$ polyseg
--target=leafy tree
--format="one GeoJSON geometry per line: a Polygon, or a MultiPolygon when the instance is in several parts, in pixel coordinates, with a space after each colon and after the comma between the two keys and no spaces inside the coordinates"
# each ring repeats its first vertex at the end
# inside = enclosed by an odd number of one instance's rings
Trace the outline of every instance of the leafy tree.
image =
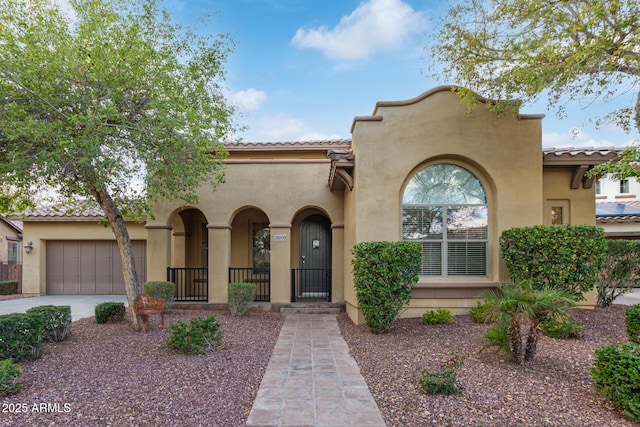
{"type": "MultiPolygon", "coordinates": [[[[220,85],[224,78],[223,66],[232,44],[224,35],[204,35],[172,23],[168,13],[160,8],[157,0],[69,0],[76,16],[63,13],[53,0],[0,0],[0,211],[15,211],[34,206],[38,193],[44,188],[55,189],[64,201],[95,200],[102,209],[117,241],[122,260],[129,307],[140,290],[129,238],[124,218],[139,219],[151,215],[151,205],[159,199],[193,203],[197,200],[196,189],[205,183],[215,186],[223,178],[222,159],[226,154],[221,143],[233,132],[232,109],[223,98],[220,85]]],[[[139,330],[139,318],[132,316],[132,326],[139,330]]]]}
{"type": "MultiPolygon", "coordinates": [[[[445,64],[436,73],[455,80],[468,89],[458,89],[458,94],[472,106],[477,102],[479,94],[496,101],[487,105],[497,112],[511,111],[521,101],[528,102],[544,94],[561,115],[566,102],[587,99],[593,102],[606,102],[638,84],[640,76],[640,2],[636,0],[472,0],[451,5],[430,49],[435,62],[445,64]]],[[[628,132],[634,126],[640,131],[640,93],[636,93],[635,105],[612,112],[602,119],[616,124],[628,132]]]]}

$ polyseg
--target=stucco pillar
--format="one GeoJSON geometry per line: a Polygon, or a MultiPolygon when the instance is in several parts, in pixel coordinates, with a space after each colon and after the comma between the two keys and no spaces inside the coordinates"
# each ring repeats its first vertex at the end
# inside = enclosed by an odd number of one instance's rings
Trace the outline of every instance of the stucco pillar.
{"type": "Polygon", "coordinates": [[[186,267],[186,232],[173,232],[173,247],[171,253],[171,267],[186,267]]]}
{"type": "Polygon", "coordinates": [[[147,233],[147,249],[146,253],[147,271],[147,281],[163,281],[167,279],[167,269],[170,265],[171,259],[171,235],[172,227],[165,224],[159,225],[149,225],[145,226],[147,233]]]}
{"type": "Polygon", "coordinates": [[[232,227],[228,224],[207,224],[209,245],[208,250],[208,298],[210,303],[222,303],[226,304],[228,301],[228,274],[231,256],[231,231],[232,227]]]}
{"type": "Polygon", "coordinates": [[[345,268],[344,245],[344,224],[334,224],[331,226],[332,238],[332,286],[332,302],[344,302],[344,272],[345,268]]]}
{"type": "Polygon", "coordinates": [[[271,283],[271,303],[289,303],[291,300],[291,235],[292,224],[282,224],[270,223],[271,243],[270,259],[271,283]]]}

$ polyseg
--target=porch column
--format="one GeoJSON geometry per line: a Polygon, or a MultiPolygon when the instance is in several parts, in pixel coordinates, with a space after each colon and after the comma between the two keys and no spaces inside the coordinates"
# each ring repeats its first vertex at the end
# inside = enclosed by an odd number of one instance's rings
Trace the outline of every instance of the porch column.
{"type": "Polygon", "coordinates": [[[345,268],[344,263],[345,258],[344,253],[344,224],[334,224],[331,226],[332,238],[332,275],[332,302],[344,302],[344,272],[345,268]]]}
{"type": "Polygon", "coordinates": [[[291,300],[291,233],[292,224],[272,223],[270,225],[271,241],[270,260],[271,282],[271,303],[289,303],[291,300]]]}
{"type": "Polygon", "coordinates": [[[230,266],[231,248],[231,225],[222,223],[224,224],[207,224],[208,234],[208,299],[210,303],[228,303],[228,271],[230,266]]]}
{"type": "Polygon", "coordinates": [[[147,281],[164,281],[167,277],[167,269],[170,265],[171,259],[171,236],[172,226],[164,224],[157,225],[146,225],[147,234],[146,251],[147,275],[147,281]]]}

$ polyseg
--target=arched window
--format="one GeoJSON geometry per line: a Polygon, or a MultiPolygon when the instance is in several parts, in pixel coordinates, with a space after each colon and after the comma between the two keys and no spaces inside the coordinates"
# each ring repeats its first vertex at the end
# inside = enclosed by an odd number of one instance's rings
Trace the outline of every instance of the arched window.
{"type": "Polygon", "coordinates": [[[425,167],[416,173],[408,184],[403,195],[402,236],[404,240],[417,241],[422,243],[423,260],[420,275],[424,276],[445,277],[487,276],[488,230],[488,211],[486,193],[480,181],[473,173],[458,165],[447,163],[440,163],[425,167]]]}

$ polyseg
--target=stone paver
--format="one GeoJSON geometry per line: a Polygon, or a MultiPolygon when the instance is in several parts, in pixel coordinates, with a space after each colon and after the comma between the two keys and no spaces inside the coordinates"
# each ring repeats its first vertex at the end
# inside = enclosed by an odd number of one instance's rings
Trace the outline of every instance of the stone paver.
{"type": "Polygon", "coordinates": [[[384,421],[355,361],[348,353],[348,346],[340,334],[335,314],[290,314],[286,318],[247,421],[247,426],[255,427],[306,426],[324,427],[385,426],[384,421]]]}

